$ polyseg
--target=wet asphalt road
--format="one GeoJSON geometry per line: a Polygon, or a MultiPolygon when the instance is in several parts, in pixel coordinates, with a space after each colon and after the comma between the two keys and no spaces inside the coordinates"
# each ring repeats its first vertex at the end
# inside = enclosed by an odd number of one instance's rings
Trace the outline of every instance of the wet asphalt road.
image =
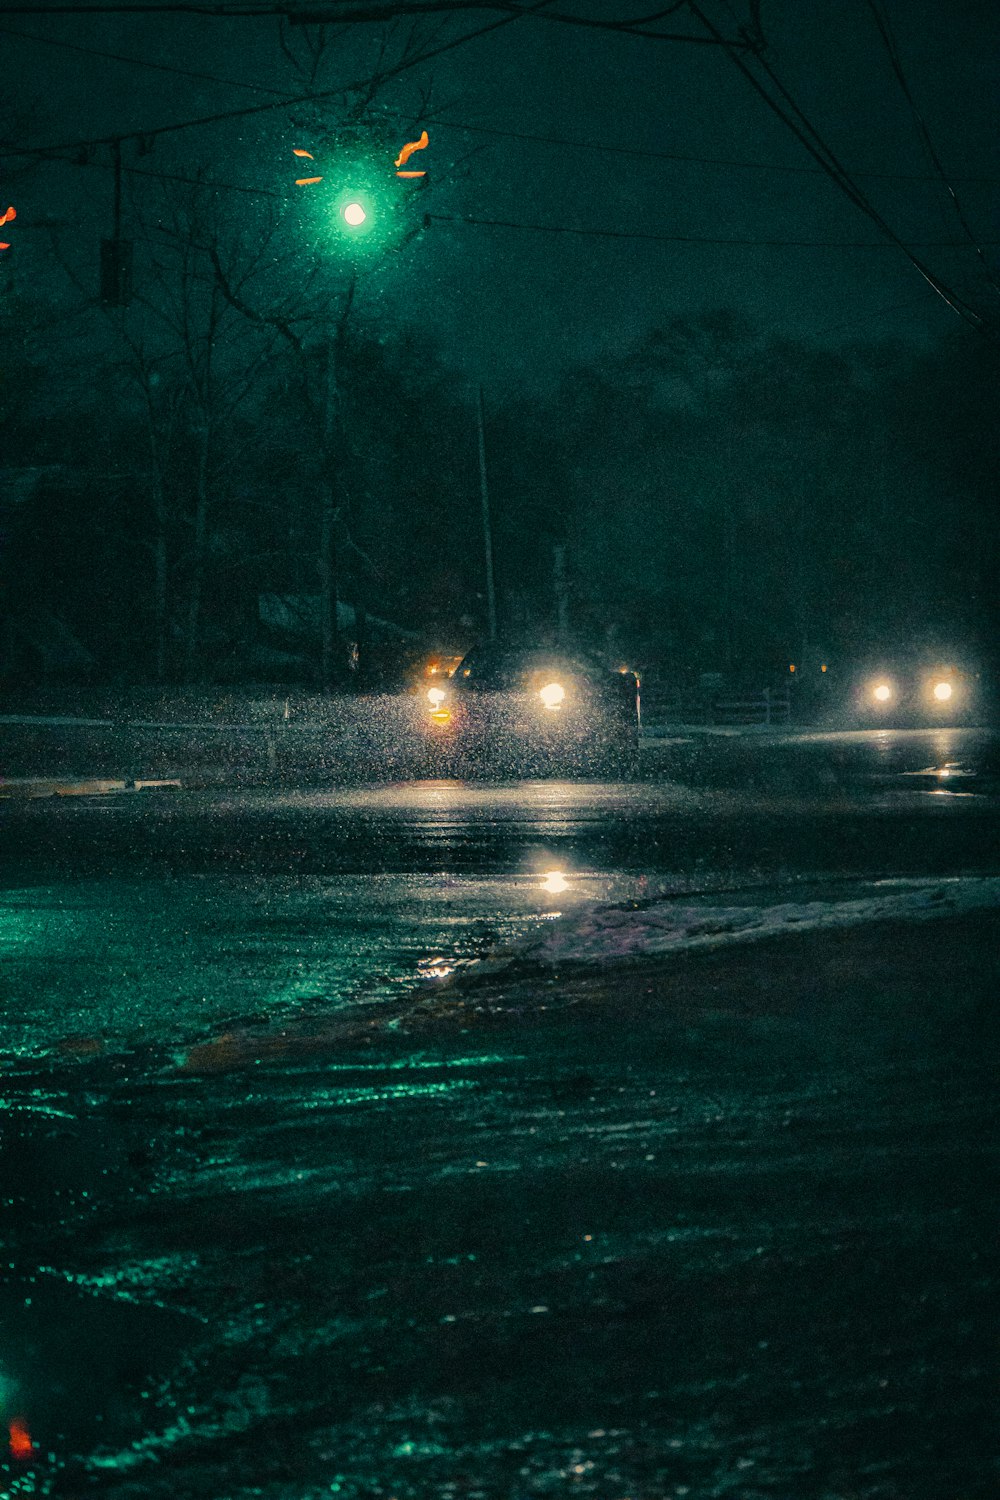
{"type": "Polygon", "coordinates": [[[423,974],[443,976],[455,966],[588,902],[688,890],[711,892],[755,887],[802,895],[862,877],[996,873],[999,824],[997,739],[975,729],[774,738],[681,737],[645,747],[642,780],[633,784],[540,781],[511,784],[436,782],[360,785],[348,779],[254,789],[180,790],[0,803],[0,878],[5,888],[2,949],[8,984],[7,1050],[32,1051],[74,1035],[113,1044],[188,1042],[247,1015],[382,1001],[423,974]]]}
{"type": "Polygon", "coordinates": [[[467,1008],[414,1028],[378,1024],[421,977],[443,976],[583,902],[678,891],[836,894],[873,878],[998,873],[997,741],[976,730],[781,740],[681,740],[651,748],[639,784],[332,786],[151,794],[4,805],[1,814],[5,970],[2,1415],[23,1417],[39,1447],[8,1461],[7,1494],[304,1498],[308,1497],[755,1496],[890,1500],[985,1500],[1000,1488],[994,1420],[996,1353],[996,925],[985,918],[815,940],[629,971],[580,1009],[481,1021],[467,1008]],[[215,1071],[185,1066],[193,1047],[231,1038],[215,1071]]]}

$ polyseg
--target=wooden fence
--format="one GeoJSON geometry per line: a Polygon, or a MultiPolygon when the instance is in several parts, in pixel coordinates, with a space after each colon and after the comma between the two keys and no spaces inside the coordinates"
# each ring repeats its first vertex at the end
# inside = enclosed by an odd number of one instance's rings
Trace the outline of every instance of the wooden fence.
{"type": "Polygon", "coordinates": [[[780,726],[790,723],[792,709],[790,692],[787,686],[779,688],[764,687],[757,691],[734,691],[730,693],[708,693],[698,690],[681,693],[659,691],[655,683],[643,681],[641,691],[642,715],[646,724],[679,723],[731,726],[780,726]]]}

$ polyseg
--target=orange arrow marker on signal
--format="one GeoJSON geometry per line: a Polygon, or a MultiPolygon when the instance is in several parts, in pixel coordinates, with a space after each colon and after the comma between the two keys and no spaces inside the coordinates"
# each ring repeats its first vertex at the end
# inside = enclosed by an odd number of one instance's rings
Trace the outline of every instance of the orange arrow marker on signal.
{"type": "Polygon", "coordinates": [[[402,167],[415,151],[425,149],[429,143],[428,131],[423,130],[420,137],[417,141],[406,143],[393,164],[397,167],[402,167]]]}

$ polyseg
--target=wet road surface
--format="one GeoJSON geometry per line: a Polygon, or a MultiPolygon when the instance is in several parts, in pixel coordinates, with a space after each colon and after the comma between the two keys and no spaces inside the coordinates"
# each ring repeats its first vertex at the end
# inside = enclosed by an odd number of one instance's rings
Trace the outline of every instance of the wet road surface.
{"type": "Polygon", "coordinates": [[[479,991],[464,966],[589,903],[695,891],[697,900],[837,899],[884,880],[997,874],[996,741],[973,730],[799,741],[685,741],[652,748],[639,784],[418,785],[139,795],[3,808],[5,1024],[1,1401],[5,1423],[22,1416],[38,1448],[7,1461],[9,1494],[226,1497],[401,1496],[753,1496],[942,1500],[995,1495],[1000,1477],[992,1411],[996,1362],[996,918],[988,914],[814,935],[584,974],[504,974],[479,991]]]}

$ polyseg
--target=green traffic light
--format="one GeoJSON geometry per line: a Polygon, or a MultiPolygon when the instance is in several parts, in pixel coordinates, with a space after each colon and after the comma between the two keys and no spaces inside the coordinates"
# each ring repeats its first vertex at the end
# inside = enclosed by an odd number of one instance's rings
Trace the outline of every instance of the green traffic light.
{"type": "Polygon", "coordinates": [[[355,241],[367,240],[370,236],[375,245],[391,230],[391,214],[378,183],[358,182],[358,173],[352,173],[353,181],[336,194],[328,209],[333,211],[335,224],[342,237],[355,241]]]}

